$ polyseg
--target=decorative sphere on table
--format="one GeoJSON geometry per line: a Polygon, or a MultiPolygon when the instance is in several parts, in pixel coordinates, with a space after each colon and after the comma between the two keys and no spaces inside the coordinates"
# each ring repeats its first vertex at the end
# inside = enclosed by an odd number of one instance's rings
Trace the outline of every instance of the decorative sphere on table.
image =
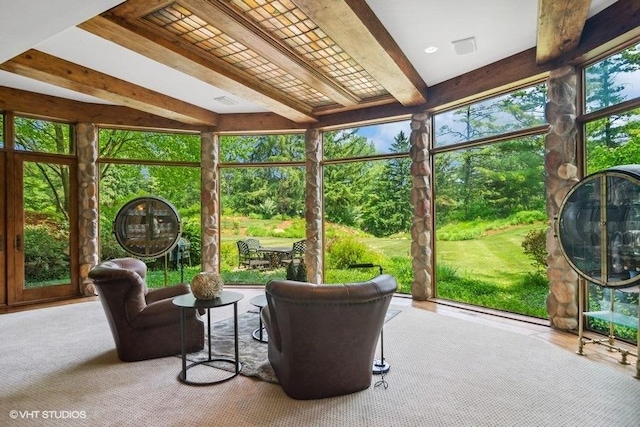
{"type": "Polygon", "coordinates": [[[211,272],[202,272],[194,276],[191,282],[191,290],[193,294],[197,299],[210,300],[219,296],[223,289],[224,284],[222,278],[219,273],[211,272]]]}

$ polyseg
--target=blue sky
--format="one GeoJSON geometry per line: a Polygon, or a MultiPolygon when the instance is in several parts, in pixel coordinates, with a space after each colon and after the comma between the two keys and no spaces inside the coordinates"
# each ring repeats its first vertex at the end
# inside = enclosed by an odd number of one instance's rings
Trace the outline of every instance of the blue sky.
{"type": "Polygon", "coordinates": [[[374,142],[377,152],[382,153],[390,153],[390,147],[393,143],[395,138],[400,131],[404,131],[405,136],[408,138],[411,132],[410,125],[410,120],[405,121],[360,127],[358,134],[364,136],[374,142]]]}

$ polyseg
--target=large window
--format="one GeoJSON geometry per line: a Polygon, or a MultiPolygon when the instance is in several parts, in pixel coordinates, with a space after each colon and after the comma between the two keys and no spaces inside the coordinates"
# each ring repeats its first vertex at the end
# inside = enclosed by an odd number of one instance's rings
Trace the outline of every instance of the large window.
{"type": "Polygon", "coordinates": [[[226,283],[245,284],[264,284],[272,278],[293,278],[301,264],[300,257],[293,262],[292,252],[295,243],[305,239],[305,170],[304,166],[305,152],[305,140],[303,134],[285,135],[221,136],[220,141],[220,193],[222,214],[220,218],[221,238],[221,273],[226,283]]]}
{"type": "MultiPolygon", "coordinates": [[[[618,165],[640,163],[640,45],[636,45],[612,55],[586,67],[583,72],[585,85],[584,96],[585,113],[589,114],[584,124],[586,173],[590,174],[618,165]]],[[[609,307],[610,301],[614,299],[614,311],[631,316],[638,316],[638,293],[604,289],[591,283],[588,292],[588,304],[591,311],[609,307]]],[[[622,325],[614,325],[615,336],[634,342],[637,338],[635,329],[622,325]]],[[[588,327],[603,333],[609,334],[609,323],[589,317],[588,327]]]]}
{"type": "Polygon", "coordinates": [[[201,216],[200,187],[200,135],[175,134],[106,129],[101,129],[99,134],[100,256],[104,260],[128,255],[113,236],[113,223],[120,209],[134,198],[152,196],[163,198],[174,206],[180,215],[183,238],[173,250],[156,259],[145,259],[149,269],[148,276],[149,287],[188,281],[200,271],[201,216]]]}
{"type": "Polygon", "coordinates": [[[532,316],[546,317],[545,299],[548,292],[548,286],[545,274],[545,234],[547,226],[545,204],[544,169],[544,139],[543,114],[546,97],[546,86],[541,84],[436,115],[434,119],[435,233],[436,297],[532,316]]]}
{"type": "Polygon", "coordinates": [[[409,293],[413,278],[410,249],[411,243],[410,231],[413,214],[410,198],[412,181],[410,170],[411,161],[409,157],[409,122],[399,122],[328,132],[324,134],[324,154],[325,160],[323,169],[325,252],[325,283],[340,283],[369,279],[381,271],[394,275],[399,283],[399,292],[409,293]],[[353,268],[355,264],[365,264],[371,267],[353,268]]]}

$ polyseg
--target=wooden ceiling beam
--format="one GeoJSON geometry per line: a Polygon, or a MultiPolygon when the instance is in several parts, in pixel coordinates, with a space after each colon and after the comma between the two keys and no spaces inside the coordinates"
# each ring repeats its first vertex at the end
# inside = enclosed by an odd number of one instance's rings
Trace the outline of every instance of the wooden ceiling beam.
{"type": "Polygon", "coordinates": [[[190,125],[127,107],[111,105],[88,103],[82,103],[77,101],[0,86],[0,111],[11,111],[20,115],[36,116],[45,119],[60,120],[72,123],[91,123],[106,127],[117,127],[137,129],[151,129],[167,131],[185,131],[189,132],[214,131],[215,127],[207,126],[190,125]]]}
{"type": "Polygon", "coordinates": [[[210,56],[206,58],[197,53],[192,51],[178,41],[167,39],[143,27],[114,16],[106,17],[98,16],[82,23],[78,27],[165,65],[185,73],[193,77],[239,97],[250,101],[295,122],[310,123],[317,121],[309,106],[288,98],[285,94],[257,81],[241,71],[235,69],[222,60],[210,56]]]}
{"type": "Polygon", "coordinates": [[[403,105],[407,106],[418,105],[425,102],[426,85],[392,38],[364,0],[338,0],[321,2],[316,0],[292,0],[296,5],[318,26],[403,105]]]}
{"type": "Polygon", "coordinates": [[[538,20],[536,60],[538,64],[543,64],[575,50],[579,43],[588,16],[591,0],[538,0],[538,20]]]}
{"type": "Polygon", "coordinates": [[[141,17],[174,3],[176,0],[128,0],[120,5],[112,9],[112,13],[117,16],[127,19],[133,19],[141,17]]]}
{"type": "Polygon", "coordinates": [[[185,102],[150,90],[82,66],[63,60],[42,52],[32,49],[0,65],[1,69],[23,76],[109,101],[121,105],[147,112],[170,119],[196,125],[203,125],[216,126],[218,119],[218,114],[185,102]]]}
{"type": "Polygon", "coordinates": [[[278,40],[271,37],[260,28],[245,20],[222,2],[213,3],[203,0],[179,0],[178,3],[202,19],[265,58],[312,88],[323,94],[338,104],[346,106],[356,106],[361,100],[330,80],[314,69],[305,64],[296,54],[278,40]]]}

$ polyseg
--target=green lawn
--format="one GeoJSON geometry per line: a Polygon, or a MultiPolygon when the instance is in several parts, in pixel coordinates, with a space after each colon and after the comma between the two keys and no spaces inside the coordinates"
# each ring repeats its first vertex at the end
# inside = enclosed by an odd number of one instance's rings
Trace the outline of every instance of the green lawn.
{"type": "MultiPolygon", "coordinates": [[[[532,259],[524,253],[521,243],[529,230],[541,228],[544,224],[511,226],[485,232],[470,240],[455,241],[439,240],[436,245],[436,262],[439,267],[436,273],[437,297],[540,317],[546,317],[545,299],[548,292],[545,276],[537,275],[532,259]]],[[[235,221],[237,230],[231,230],[233,221],[228,220],[225,224],[222,240],[223,246],[227,248],[223,254],[229,267],[223,272],[227,283],[265,283],[272,278],[284,278],[286,274],[285,268],[269,271],[238,269],[235,241],[247,237],[245,230],[269,230],[278,229],[284,221],[245,219],[235,221]]],[[[412,278],[410,251],[411,241],[408,236],[389,238],[368,237],[355,237],[380,255],[384,271],[399,278],[399,292],[410,293],[412,278]]],[[[375,268],[354,270],[326,270],[326,283],[342,283],[352,281],[365,280],[378,273],[375,268]]],[[[289,247],[300,237],[257,236],[263,246],[289,247]]],[[[163,272],[153,272],[151,282],[156,286],[163,286],[163,272]]],[[[185,268],[185,281],[189,281],[199,271],[195,268],[185,268]]],[[[176,283],[180,279],[179,271],[171,271],[168,283],[176,283]]]]}

